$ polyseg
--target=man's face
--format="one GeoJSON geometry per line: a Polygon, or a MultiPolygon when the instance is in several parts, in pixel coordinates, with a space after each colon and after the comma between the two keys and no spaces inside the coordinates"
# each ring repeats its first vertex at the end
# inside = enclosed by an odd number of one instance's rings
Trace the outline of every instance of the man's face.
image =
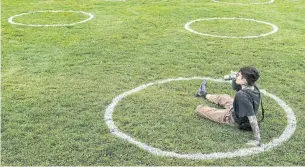
{"type": "Polygon", "coordinates": [[[236,84],[241,85],[246,85],[247,83],[246,79],[244,78],[243,77],[241,73],[242,72],[238,72],[236,76],[236,84]]]}

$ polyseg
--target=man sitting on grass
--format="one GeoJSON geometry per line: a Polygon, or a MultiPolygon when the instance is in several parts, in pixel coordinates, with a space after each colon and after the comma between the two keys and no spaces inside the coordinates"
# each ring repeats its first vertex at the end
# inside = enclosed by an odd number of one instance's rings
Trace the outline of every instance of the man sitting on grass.
{"type": "Polygon", "coordinates": [[[206,81],[204,81],[200,87],[200,89],[196,92],[196,96],[203,97],[212,102],[224,108],[225,109],[218,109],[200,105],[196,107],[196,111],[198,115],[223,124],[232,125],[237,124],[239,127],[239,129],[248,130],[252,130],[254,134],[254,138],[255,140],[248,144],[259,146],[261,145],[261,141],[260,132],[256,115],[259,107],[260,98],[260,94],[259,89],[255,86],[255,82],[259,79],[259,73],[257,69],[253,67],[242,67],[236,75],[236,79],[232,79],[232,87],[237,91],[234,99],[228,95],[224,94],[211,94],[207,93],[206,88],[206,81]]]}

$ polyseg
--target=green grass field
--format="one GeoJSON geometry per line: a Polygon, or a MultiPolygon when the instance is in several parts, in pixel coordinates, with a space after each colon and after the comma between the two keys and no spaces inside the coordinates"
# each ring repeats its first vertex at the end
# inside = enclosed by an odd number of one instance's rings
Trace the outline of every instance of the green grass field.
{"type": "MultiPolygon", "coordinates": [[[[276,0],[270,4],[244,5],[218,3],[211,0],[137,0],[115,1],[91,0],[83,1],[73,0],[3,0],[1,16],[1,89],[1,166],[154,166],[164,165],[168,166],[249,165],[305,166],[305,44],[305,0],[276,0]],[[262,153],[243,157],[206,160],[194,160],[157,156],[111,134],[104,120],[105,109],[116,96],[147,83],[172,78],[200,76],[214,78],[220,78],[234,70],[249,65],[257,67],[262,73],[257,85],[286,102],[294,111],[297,121],[297,127],[293,136],[280,146],[262,153]],[[184,26],[187,22],[203,18],[248,18],[275,24],[278,28],[278,32],[263,37],[247,39],[218,38],[198,35],[186,30],[184,26]],[[84,11],[94,15],[93,19],[81,24],[60,27],[33,27],[10,24],[8,18],[22,13],[49,10],[76,11],[84,11]]],[[[250,147],[245,144],[253,137],[251,133],[200,118],[193,111],[198,104],[214,105],[203,99],[194,97],[195,92],[201,84],[201,80],[187,80],[154,85],[127,97],[118,103],[113,114],[113,119],[120,130],[141,142],[160,149],[180,153],[203,153],[224,152],[250,147]]],[[[260,23],[242,20],[210,20],[192,23],[191,28],[199,32],[221,36],[254,36],[272,31],[272,27],[260,23]]],[[[266,116],[261,128],[262,142],[267,143],[281,135],[287,125],[286,113],[271,97],[263,97],[266,116]]],[[[80,13],[52,13],[48,12],[24,15],[14,18],[15,22],[26,24],[68,24],[81,21],[89,17],[80,13]]],[[[226,93],[234,96],[234,92],[229,84],[208,81],[208,89],[209,93],[226,93]]],[[[268,0],[222,0],[231,3],[264,3],[268,0]]]]}

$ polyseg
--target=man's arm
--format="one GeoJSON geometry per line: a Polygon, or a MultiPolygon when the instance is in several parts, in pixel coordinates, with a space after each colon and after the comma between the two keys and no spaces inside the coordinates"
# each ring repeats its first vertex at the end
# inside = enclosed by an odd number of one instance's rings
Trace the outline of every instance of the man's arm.
{"type": "Polygon", "coordinates": [[[260,144],[261,139],[260,134],[260,132],[258,124],[257,118],[254,114],[253,116],[248,116],[249,122],[251,126],[254,136],[255,141],[259,142],[258,143],[259,146],[260,144]]]}
{"type": "Polygon", "coordinates": [[[241,86],[237,84],[236,83],[236,79],[233,79],[232,82],[232,89],[236,91],[237,91],[241,90],[241,86]]]}

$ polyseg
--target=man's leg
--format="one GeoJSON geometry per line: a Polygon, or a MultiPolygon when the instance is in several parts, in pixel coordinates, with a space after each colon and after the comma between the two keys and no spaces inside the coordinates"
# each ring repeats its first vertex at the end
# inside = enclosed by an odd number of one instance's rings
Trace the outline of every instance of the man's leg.
{"type": "Polygon", "coordinates": [[[231,114],[232,116],[232,110],[230,109],[218,109],[205,106],[199,105],[198,107],[197,105],[196,111],[199,116],[204,117],[217,122],[220,123],[224,124],[233,125],[234,123],[234,119],[233,121],[231,114]]]}
{"type": "Polygon", "coordinates": [[[207,99],[212,102],[220,106],[225,108],[226,109],[232,109],[233,107],[233,103],[234,99],[228,95],[226,94],[207,94],[206,96],[206,100],[207,99]]]}
{"type": "Polygon", "coordinates": [[[225,109],[229,109],[233,108],[233,101],[235,100],[228,95],[224,94],[208,94],[207,90],[206,89],[206,84],[207,84],[206,80],[203,80],[202,85],[201,83],[200,87],[195,94],[195,96],[199,97],[203,97],[214,103],[219,105],[225,108],[225,109]]]}

